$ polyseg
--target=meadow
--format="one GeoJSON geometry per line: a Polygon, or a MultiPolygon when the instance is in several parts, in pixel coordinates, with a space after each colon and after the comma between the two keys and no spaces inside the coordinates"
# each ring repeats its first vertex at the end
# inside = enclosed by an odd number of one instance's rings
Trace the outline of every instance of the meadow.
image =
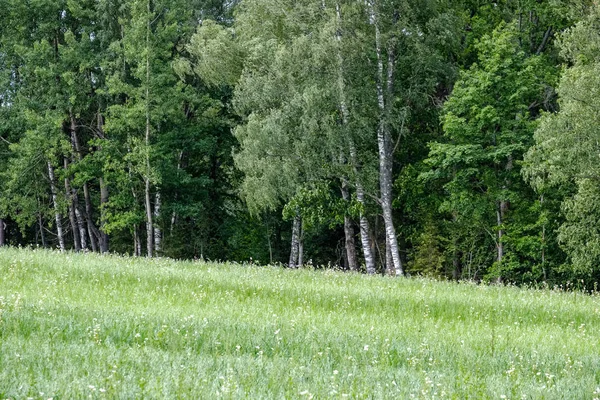
{"type": "Polygon", "coordinates": [[[182,262],[164,259],[145,259],[3,248],[0,252],[0,398],[20,399],[249,398],[328,398],[375,399],[383,398],[526,399],[600,399],[600,296],[560,290],[540,290],[435,281],[421,278],[399,279],[329,271],[297,270],[226,263],[182,262]]]}

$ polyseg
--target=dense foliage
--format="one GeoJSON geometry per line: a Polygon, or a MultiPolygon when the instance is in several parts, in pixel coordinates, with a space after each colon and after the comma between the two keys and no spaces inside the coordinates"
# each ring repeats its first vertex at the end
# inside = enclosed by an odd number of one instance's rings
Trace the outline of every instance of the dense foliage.
{"type": "Polygon", "coordinates": [[[598,171],[600,64],[599,7],[592,1],[371,0],[364,2],[341,0],[193,0],[140,0],[32,1],[0,0],[0,244],[183,258],[201,258],[338,267],[371,273],[422,274],[458,279],[561,283],[572,280],[588,285],[600,278],[600,213],[598,171]]]}

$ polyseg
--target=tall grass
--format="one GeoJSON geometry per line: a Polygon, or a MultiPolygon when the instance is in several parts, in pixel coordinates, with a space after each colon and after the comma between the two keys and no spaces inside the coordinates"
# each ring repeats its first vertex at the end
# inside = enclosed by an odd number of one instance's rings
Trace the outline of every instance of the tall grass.
{"type": "Polygon", "coordinates": [[[87,398],[432,398],[591,399],[600,397],[600,297],[582,293],[459,284],[418,279],[395,279],[334,272],[286,270],[280,268],[76,254],[59,254],[38,250],[1,249],[0,254],[0,398],[68,399],[87,398]]]}

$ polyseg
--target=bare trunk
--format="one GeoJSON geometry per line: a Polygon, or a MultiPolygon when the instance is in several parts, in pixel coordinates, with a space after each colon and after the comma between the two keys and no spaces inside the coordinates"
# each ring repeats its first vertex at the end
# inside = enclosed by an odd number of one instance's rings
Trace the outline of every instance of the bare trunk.
{"type": "MultiPolygon", "coordinates": [[[[369,223],[362,210],[359,217],[359,222],[361,242],[366,265],[367,273],[372,274],[376,272],[374,259],[371,246],[369,223]]],[[[343,56],[339,47],[337,52],[338,60],[338,85],[340,100],[340,107],[342,116],[342,120],[344,127],[348,126],[350,114],[347,106],[345,85],[344,81],[343,64],[343,56]]],[[[353,139],[347,134],[350,158],[356,177],[356,185],[357,199],[364,209],[365,203],[365,196],[363,187],[360,182],[357,155],[353,139]]],[[[341,26],[341,12],[339,3],[336,3],[336,12],[338,24],[338,28],[336,34],[336,38],[340,43],[342,39],[341,26]]],[[[350,264],[350,256],[349,258],[349,266],[350,264]]],[[[356,259],[356,254],[353,259],[356,259]]],[[[356,260],[355,264],[357,266],[356,260]]]]}
{"type": "MultiPolygon", "coordinates": [[[[361,242],[364,256],[365,260],[366,269],[368,274],[375,274],[376,270],[375,261],[370,232],[369,222],[367,218],[361,210],[359,218],[359,222],[361,242]]],[[[361,184],[357,183],[356,192],[357,190],[357,200],[364,208],[365,204],[365,196],[364,191],[361,184]]]]}
{"type": "Polygon", "coordinates": [[[177,219],[177,215],[175,211],[173,211],[171,216],[170,229],[170,236],[172,237],[175,225],[176,225],[177,219]]]}
{"type": "Polygon", "coordinates": [[[269,252],[269,264],[272,265],[273,263],[273,252],[271,240],[271,233],[269,232],[268,225],[267,226],[267,237],[269,252]]]}
{"type": "MultiPolygon", "coordinates": [[[[371,15],[375,30],[377,65],[377,78],[376,83],[378,103],[380,112],[380,119],[377,133],[379,160],[380,188],[380,201],[383,213],[383,217],[385,225],[386,239],[389,245],[396,275],[404,275],[402,262],[399,254],[398,245],[395,228],[393,223],[392,206],[392,163],[393,151],[390,134],[386,121],[386,115],[390,112],[386,107],[383,85],[384,79],[384,72],[380,30],[379,27],[379,17],[374,5],[371,2],[371,15]]],[[[387,107],[390,107],[390,101],[392,97],[393,89],[393,73],[395,66],[395,56],[393,46],[390,46],[388,50],[388,61],[387,90],[388,98],[387,107]]]]}
{"type": "Polygon", "coordinates": [[[79,231],[79,235],[81,243],[81,249],[84,251],[88,251],[86,237],[88,232],[87,231],[85,222],[81,212],[78,205],[77,196],[74,194],[73,200],[74,204],[74,210],[77,223],[79,231]]]}
{"type": "MultiPolygon", "coordinates": [[[[65,177],[64,181],[65,193],[67,199],[69,219],[73,236],[74,249],[78,252],[81,251],[81,244],[78,225],[77,224],[74,207],[74,202],[73,195],[68,177],[65,177]]],[[[68,162],[66,158],[63,158],[65,171],[68,167],[68,162]]]]}
{"type": "Polygon", "coordinates": [[[395,270],[393,262],[392,254],[389,242],[386,236],[386,268],[387,274],[392,275],[396,275],[395,270]]]}
{"type": "Polygon", "coordinates": [[[38,223],[40,231],[40,235],[42,243],[42,247],[44,248],[47,246],[46,241],[45,233],[44,230],[44,226],[42,218],[41,213],[38,213],[38,223]]]}
{"type": "MultiPolygon", "coordinates": [[[[547,279],[547,275],[545,262],[546,234],[546,224],[545,222],[542,226],[541,239],[541,259],[543,276],[543,280],[546,281],[547,279]]],[[[544,195],[541,195],[540,200],[540,204],[543,212],[544,195]]]]}
{"type": "Polygon", "coordinates": [[[92,207],[88,184],[84,182],[83,186],[85,206],[85,219],[87,227],[88,236],[90,240],[90,244],[93,252],[98,252],[99,248],[99,243],[101,239],[101,234],[92,219],[93,212],[92,207]]]}
{"type": "MultiPolygon", "coordinates": [[[[85,213],[83,217],[85,220],[87,228],[87,233],[80,232],[82,239],[82,247],[86,248],[88,247],[83,245],[86,235],[89,237],[91,247],[95,253],[97,250],[97,244],[99,233],[92,220],[92,206],[87,181],[83,185],[85,208],[85,213]]],[[[72,147],[75,152],[78,161],[81,161],[83,157],[77,133],[76,120],[72,112],[70,112],[70,123],[71,141],[72,147]]]]}
{"type": "Polygon", "coordinates": [[[6,225],[3,219],[0,219],[0,247],[5,246],[5,231],[6,225]]]}
{"type": "Polygon", "coordinates": [[[300,236],[300,231],[301,219],[299,214],[297,214],[293,221],[292,233],[291,244],[291,249],[290,253],[289,264],[288,264],[290,268],[294,268],[298,267],[299,248],[300,236]]]}
{"type": "Polygon", "coordinates": [[[147,5],[148,19],[146,29],[146,106],[146,121],[145,134],[146,156],[145,196],[146,222],[147,244],[147,256],[152,258],[154,247],[153,222],[153,218],[151,202],[151,186],[150,177],[151,173],[150,152],[150,137],[151,133],[150,116],[150,30],[151,32],[150,20],[151,8],[150,1],[148,0],[147,5]]]}
{"type": "Polygon", "coordinates": [[[62,219],[60,214],[57,196],[56,180],[54,170],[54,168],[48,160],[47,164],[51,190],[54,209],[55,209],[55,220],[57,232],[57,236],[59,243],[59,248],[61,252],[65,251],[64,233],[63,232],[62,219]]]}
{"type": "MultiPolygon", "coordinates": [[[[105,231],[106,220],[107,216],[106,209],[109,199],[109,190],[104,180],[101,176],[99,179],[100,191],[100,224],[99,241],[100,253],[107,253],[109,250],[109,239],[108,235],[105,231]]],[[[103,128],[103,118],[99,109],[97,116],[97,125],[98,131],[102,137],[104,137],[103,128]]]]}
{"type": "MultiPolygon", "coordinates": [[[[344,215],[344,222],[345,246],[347,264],[348,262],[348,268],[352,271],[358,271],[358,266],[356,253],[354,235],[355,237],[353,222],[349,215],[344,215]]],[[[346,180],[343,180],[341,189],[343,198],[345,202],[350,203],[350,196],[348,188],[348,184],[346,180]]]]}
{"type": "Polygon", "coordinates": [[[300,231],[298,243],[298,267],[302,267],[304,264],[304,244],[302,228],[300,226],[300,231]]]}
{"type": "MultiPolygon", "coordinates": [[[[102,177],[99,178],[100,192],[100,225],[98,243],[101,253],[107,253],[109,250],[109,239],[108,235],[105,231],[106,220],[107,216],[106,209],[109,199],[109,192],[108,187],[102,177]]],[[[97,127],[99,135],[104,139],[103,124],[103,118],[101,113],[99,109],[97,116],[97,127]]]]}
{"type": "Polygon", "coordinates": [[[134,249],[134,256],[139,257],[141,256],[141,248],[142,250],[141,240],[139,236],[138,225],[135,225],[133,229],[134,249]]]}
{"type": "Polygon", "coordinates": [[[150,196],[150,181],[147,176],[145,179],[145,198],[146,220],[147,248],[147,257],[153,257],[153,249],[154,251],[153,242],[154,237],[153,232],[153,221],[152,208],[150,196]]]}
{"type": "Polygon", "coordinates": [[[161,196],[159,191],[155,194],[154,217],[154,249],[157,256],[161,252],[162,234],[161,230],[158,224],[160,214],[161,204],[161,196]]]}
{"type": "Polygon", "coordinates": [[[498,237],[497,250],[497,261],[500,265],[502,262],[504,254],[503,239],[504,231],[502,227],[504,220],[504,215],[508,205],[506,201],[500,201],[498,205],[497,214],[498,237]]]}

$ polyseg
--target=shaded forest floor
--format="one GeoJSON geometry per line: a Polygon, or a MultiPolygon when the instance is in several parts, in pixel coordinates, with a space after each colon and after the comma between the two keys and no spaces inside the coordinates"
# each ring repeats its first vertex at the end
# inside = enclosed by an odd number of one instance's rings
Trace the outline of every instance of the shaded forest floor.
{"type": "Polygon", "coordinates": [[[460,284],[419,279],[397,279],[353,274],[239,265],[140,259],[88,254],[60,254],[38,250],[1,249],[0,260],[0,398],[305,398],[600,398],[600,296],[569,292],[460,284]]]}

